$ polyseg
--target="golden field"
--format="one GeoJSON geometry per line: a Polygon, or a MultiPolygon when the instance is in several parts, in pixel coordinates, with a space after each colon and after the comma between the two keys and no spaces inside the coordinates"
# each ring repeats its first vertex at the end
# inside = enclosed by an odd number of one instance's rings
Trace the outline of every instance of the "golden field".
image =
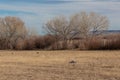
{"type": "Polygon", "coordinates": [[[0,51],[0,80],[120,80],[120,51],[0,51]]]}

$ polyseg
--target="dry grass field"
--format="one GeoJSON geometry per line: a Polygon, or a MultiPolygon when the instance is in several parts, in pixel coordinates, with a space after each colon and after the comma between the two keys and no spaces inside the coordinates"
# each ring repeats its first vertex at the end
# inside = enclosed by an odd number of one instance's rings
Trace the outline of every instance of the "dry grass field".
{"type": "Polygon", "coordinates": [[[0,51],[0,80],[120,80],[120,51],[0,51]]]}

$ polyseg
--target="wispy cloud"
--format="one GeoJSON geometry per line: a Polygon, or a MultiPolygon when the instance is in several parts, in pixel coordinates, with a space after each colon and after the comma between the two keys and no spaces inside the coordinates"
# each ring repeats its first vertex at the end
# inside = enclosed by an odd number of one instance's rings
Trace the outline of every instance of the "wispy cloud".
{"type": "Polygon", "coordinates": [[[24,20],[26,23],[26,25],[35,27],[38,30],[42,31],[42,25],[49,19],[50,19],[55,16],[60,15],[64,15],[68,16],[74,13],[80,12],[81,11],[85,11],[89,12],[93,11],[104,15],[108,16],[111,22],[111,26],[110,29],[120,29],[120,11],[120,4],[119,0],[87,0],[55,0],[13,0],[15,1],[7,0],[3,0],[5,1],[0,1],[0,16],[9,16],[7,15],[13,16],[17,16],[24,20]]]}

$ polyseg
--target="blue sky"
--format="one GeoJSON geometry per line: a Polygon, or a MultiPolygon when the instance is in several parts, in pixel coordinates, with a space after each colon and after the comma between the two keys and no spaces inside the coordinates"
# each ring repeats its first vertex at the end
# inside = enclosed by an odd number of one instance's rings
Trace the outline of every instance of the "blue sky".
{"type": "Polygon", "coordinates": [[[42,28],[43,24],[48,20],[54,17],[54,16],[63,15],[69,16],[75,13],[77,13],[83,11],[89,12],[93,11],[100,14],[108,16],[108,17],[110,20],[110,28],[108,29],[120,30],[120,0],[0,0],[0,15],[1,17],[10,16],[15,16],[20,17],[24,22],[25,20],[26,26],[27,26],[38,31],[39,33],[43,34],[44,32],[42,28]]]}

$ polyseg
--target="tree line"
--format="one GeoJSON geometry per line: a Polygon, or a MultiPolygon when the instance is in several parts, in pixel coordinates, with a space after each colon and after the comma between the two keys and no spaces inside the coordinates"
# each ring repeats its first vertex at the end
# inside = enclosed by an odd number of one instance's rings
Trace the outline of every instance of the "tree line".
{"type": "Polygon", "coordinates": [[[69,41],[73,39],[77,36],[79,39],[82,35],[82,37],[87,38],[90,36],[90,32],[92,34],[91,36],[95,35],[98,31],[100,31],[107,30],[109,26],[109,21],[107,17],[105,16],[103,16],[94,12],[89,13],[83,12],[75,14],[74,14],[68,18],[67,18],[64,16],[59,16],[52,19],[48,21],[45,25],[46,32],[47,30],[48,32],[48,33],[56,36],[57,41],[60,40],[62,40],[66,46],[68,39],[69,41]]]}
{"type": "Polygon", "coordinates": [[[89,44],[95,40],[94,36],[95,37],[101,34],[102,32],[103,31],[108,29],[109,25],[109,20],[106,16],[93,12],[88,13],[86,12],[82,12],[71,15],[70,17],[60,16],[55,17],[52,19],[48,21],[43,25],[44,27],[45,32],[47,32],[48,33],[43,36],[39,35],[31,35],[30,32],[25,25],[25,24],[21,19],[17,17],[13,17],[9,16],[2,18],[0,18],[0,49],[21,50],[26,50],[43,49],[49,50],[60,49],[78,49],[76,48],[83,49],[88,49],[88,44],[89,44]]]}

